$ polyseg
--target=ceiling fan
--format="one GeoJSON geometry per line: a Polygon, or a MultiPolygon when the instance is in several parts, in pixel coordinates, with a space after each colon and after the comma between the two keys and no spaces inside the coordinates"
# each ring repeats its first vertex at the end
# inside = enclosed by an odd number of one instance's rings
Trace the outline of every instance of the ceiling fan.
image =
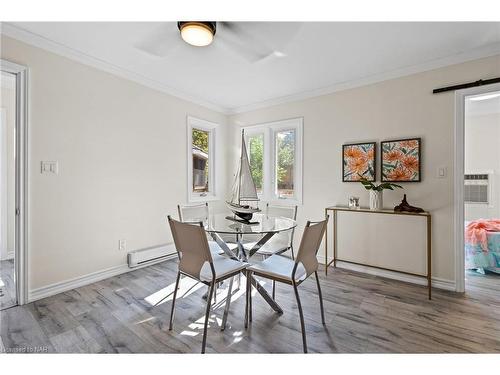
{"type": "Polygon", "coordinates": [[[281,57],[286,56],[285,49],[300,29],[302,23],[294,22],[225,22],[203,21],[184,21],[176,23],[166,23],[159,26],[134,46],[151,55],[159,57],[166,57],[178,49],[194,46],[198,48],[221,49],[231,52],[249,62],[256,62],[271,57],[281,57]]]}

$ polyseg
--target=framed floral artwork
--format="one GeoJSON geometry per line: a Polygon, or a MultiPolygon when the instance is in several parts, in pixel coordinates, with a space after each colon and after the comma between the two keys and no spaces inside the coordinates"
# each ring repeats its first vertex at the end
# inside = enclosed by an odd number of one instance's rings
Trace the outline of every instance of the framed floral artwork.
{"type": "Polygon", "coordinates": [[[343,178],[342,182],[355,182],[360,181],[361,176],[369,181],[374,182],[376,178],[376,159],[375,155],[376,149],[376,143],[372,143],[367,143],[347,144],[343,145],[343,166],[342,170],[343,178]]]}
{"type": "Polygon", "coordinates": [[[421,138],[412,138],[409,139],[386,141],[381,142],[381,154],[382,158],[381,169],[381,180],[384,182],[421,182],[421,138]]]}

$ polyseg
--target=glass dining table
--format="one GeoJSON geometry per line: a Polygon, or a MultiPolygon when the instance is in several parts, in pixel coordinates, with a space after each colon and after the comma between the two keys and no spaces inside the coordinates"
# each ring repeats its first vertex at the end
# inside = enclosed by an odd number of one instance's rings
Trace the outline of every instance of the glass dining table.
{"type": "MultiPolygon", "coordinates": [[[[245,262],[249,262],[262,246],[278,233],[291,230],[297,226],[296,221],[288,218],[283,217],[269,216],[265,214],[254,214],[250,224],[240,222],[235,220],[234,216],[230,216],[222,214],[210,214],[204,225],[206,231],[218,244],[224,252],[225,255],[233,259],[245,262]],[[245,246],[245,235],[252,235],[252,238],[258,237],[257,241],[251,242],[251,247],[245,246]],[[222,238],[229,238],[237,244],[236,248],[231,249],[222,238]]],[[[264,299],[277,313],[282,314],[283,310],[272,298],[267,292],[263,286],[252,277],[251,283],[255,287],[257,291],[264,299]]]]}

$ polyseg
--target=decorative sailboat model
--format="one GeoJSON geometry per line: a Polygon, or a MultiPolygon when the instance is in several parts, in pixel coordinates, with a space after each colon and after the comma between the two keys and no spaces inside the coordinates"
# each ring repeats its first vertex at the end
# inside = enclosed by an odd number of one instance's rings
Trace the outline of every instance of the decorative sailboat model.
{"type": "Polygon", "coordinates": [[[242,202],[258,202],[259,200],[254,182],[251,173],[244,137],[244,131],[242,131],[242,141],[240,161],[233,185],[230,201],[226,201],[227,207],[234,213],[236,217],[227,216],[228,219],[248,224],[252,224],[250,221],[254,213],[260,212],[259,207],[253,207],[248,204],[242,204],[242,202]]]}

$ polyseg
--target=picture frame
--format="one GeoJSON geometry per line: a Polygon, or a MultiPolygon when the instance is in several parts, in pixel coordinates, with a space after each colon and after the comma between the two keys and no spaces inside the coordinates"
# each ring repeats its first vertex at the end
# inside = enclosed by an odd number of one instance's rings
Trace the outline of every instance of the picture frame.
{"type": "Polygon", "coordinates": [[[421,149],[422,141],[420,137],[382,141],[380,144],[381,160],[380,173],[382,182],[421,182],[422,177],[421,168],[422,161],[421,154],[421,149]]]}
{"type": "Polygon", "coordinates": [[[342,147],[342,182],[360,182],[361,177],[365,177],[369,182],[376,182],[376,142],[364,142],[360,143],[344,144],[342,147]]]}

